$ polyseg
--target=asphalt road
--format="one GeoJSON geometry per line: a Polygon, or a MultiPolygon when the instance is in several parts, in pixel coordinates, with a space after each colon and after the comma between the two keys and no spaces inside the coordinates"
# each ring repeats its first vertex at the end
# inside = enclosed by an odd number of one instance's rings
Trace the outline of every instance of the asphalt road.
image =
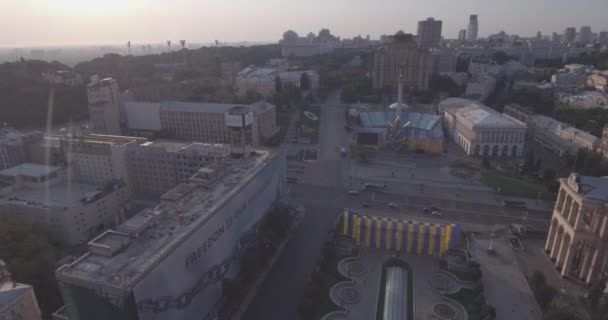
{"type": "Polygon", "coordinates": [[[306,214],[300,226],[291,237],[282,254],[272,268],[266,280],[261,287],[242,319],[251,320],[261,319],[270,320],[298,319],[297,308],[310,274],[314,269],[321,255],[322,246],[327,236],[328,231],[332,228],[341,209],[337,204],[331,204],[332,192],[324,193],[325,204],[303,202],[306,209],[306,214]]]}
{"type": "Polygon", "coordinates": [[[366,191],[357,196],[349,196],[347,187],[350,170],[350,160],[341,157],[339,148],[348,144],[349,135],[344,130],[345,120],[344,116],[345,108],[339,106],[339,93],[334,93],[321,109],[319,160],[314,162],[289,162],[288,167],[288,177],[297,178],[298,183],[290,184],[290,197],[294,203],[303,205],[306,213],[298,230],[294,233],[249,307],[241,319],[248,320],[298,319],[297,308],[308,280],[308,276],[314,269],[320,257],[322,245],[339,214],[347,207],[362,213],[385,215],[407,219],[426,220],[444,222],[485,224],[489,228],[498,224],[523,223],[542,227],[550,217],[550,212],[541,212],[507,209],[501,206],[460,201],[425,193],[408,195],[401,195],[366,191]],[[440,218],[423,213],[423,207],[434,206],[444,213],[440,218]],[[394,209],[387,206],[389,202],[399,203],[399,207],[394,209]],[[364,203],[371,205],[370,209],[362,207],[364,203]]]}

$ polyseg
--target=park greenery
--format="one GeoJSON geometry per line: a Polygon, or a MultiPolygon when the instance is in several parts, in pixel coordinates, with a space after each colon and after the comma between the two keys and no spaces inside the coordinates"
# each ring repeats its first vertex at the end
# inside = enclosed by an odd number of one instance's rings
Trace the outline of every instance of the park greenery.
{"type": "MultiPolygon", "coordinates": [[[[587,319],[587,317],[573,301],[569,301],[566,297],[562,296],[556,289],[549,285],[545,276],[541,271],[535,270],[528,278],[528,282],[533,293],[543,313],[543,320],[578,320],[587,319]]],[[[608,317],[604,317],[599,314],[598,313],[594,319],[603,320],[608,319],[608,317]]]]}
{"type": "Polygon", "coordinates": [[[243,300],[250,291],[254,283],[268,266],[269,261],[276,253],[279,246],[286,239],[289,230],[293,222],[293,216],[288,208],[282,207],[276,207],[272,209],[261,223],[256,240],[251,244],[245,250],[240,260],[239,272],[237,276],[233,278],[225,278],[222,283],[223,294],[224,298],[219,314],[219,319],[231,319],[240,306],[243,300]]]}
{"type": "Polygon", "coordinates": [[[57,62],[47,62],[35,60],[22,61],[0,64],[0,111],[0,126],[5,124],[18,128],[35,126],[40,128],[46,125],[47,121],[52,124],[86,119],[88,117],[86,91],[81,87],[69,87],[61,85],[52,86],[43,80],[42,73],[52,72],[60,70],[68,70],[70,68],[57,62]]]}
{"type": "Polygon", "coordinates": [[[495,319],[496,315],[495,308],[491,305],[487,304],[484,294],[484,288],[481,281],[482,275],[481,267],[479,263],[471,260],[466,268],[448,268],[448,264],[444,257],[439,262],[440,269],[450,273],[462,281],[470,283],[471,287],[463,287],[456,292],[446,295],[460,303],[465,309],[468,315],[468,319],[475,320],[490,320],[495,319]]]}
{"type": "Polygon", "coordinates": [[[6,262],[13,280],[17,282],[32,285],[34,289],[41,311],[45,316],[50,318],[50,314],[58,309],[62,304],[56,280],[54,275],[59,254],[57,248],[51,245],[44,232],[32,221],[10,215],[1,215],[0,220],[0,258],[6,262]]]}
{"type": "Polygon", "coordinates": [[[298,307],[298,311],[303,319],[319,319],[324,315],[330,312],[341,309],[329,298],[329,292],[332,286],[341,281],[347,280],[344,276],[340,274],[337,267],[338,263],[345,256],[340,256],[336,251],[336,247],[333,238],[330,233],[330,239],[325,242],[323,247],[321,260],[314,272],[310,275],[310,279],[304,291],[304,295],[298,307]]]}

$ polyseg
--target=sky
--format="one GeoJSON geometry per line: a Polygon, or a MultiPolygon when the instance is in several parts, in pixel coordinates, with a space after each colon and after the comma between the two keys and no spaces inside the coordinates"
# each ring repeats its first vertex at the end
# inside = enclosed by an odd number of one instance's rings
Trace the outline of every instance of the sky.
{"type": "Polygon", "coordinates": [[[530,36],[539,31],[548,35],[555,31],[561,33],[568,26],[590,25],[594,32],[608,30],[608,0],[326,0],[0,0],[0,47],[30,46],[104,44],[124,43],[129,40],[133,43],[159,43],[169,39],[174,41],[185,39],[190,42],[277,41],[285,31],[291,29],[304,36],[310,31],[317,33],[322,27],[329,28],[333,34],[345,38],[361,35],[376,38],[383,34],[391,34],[401,29],[408,33],[416,33],[417,22],[431,16],[443,21],[443,37],[455,38],[459,30],[466,28],[469,14],[479,14],[479,35],[484,36],[503,30],[511,34],[530,36]]]}

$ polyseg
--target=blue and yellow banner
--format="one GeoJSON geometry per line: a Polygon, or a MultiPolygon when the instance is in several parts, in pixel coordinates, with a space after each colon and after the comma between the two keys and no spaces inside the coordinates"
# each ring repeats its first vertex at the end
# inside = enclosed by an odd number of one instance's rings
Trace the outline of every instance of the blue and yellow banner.
{"type": "Polygon", "coordinates": [[[346,208],[343,214],[343,228],[342,233],[353,238],[359,244],[371,248],[384,249],[410,253],[430,255],[443,255],[447,250],[457,248],[460,240],[460,226],[456,224],[436,224],[425,222],[401,220],[387,217],[379,217],[363,215],[358,214],[346,208]]]}

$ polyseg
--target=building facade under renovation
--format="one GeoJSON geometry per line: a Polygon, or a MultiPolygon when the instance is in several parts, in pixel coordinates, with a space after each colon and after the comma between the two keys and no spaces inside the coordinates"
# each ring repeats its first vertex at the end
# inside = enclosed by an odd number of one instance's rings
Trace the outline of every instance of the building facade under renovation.
{"type": "Polygon", "coordinates": [[[355,140],[355,145],[362,148],[381,149],[386,148],[398,152],[413,151],[434,154],[439,154],[443,151],[444,145],[444,134],[439,115],[411,112],[408,106],[402,102],[402,86],[398,91],[398,102],[391,105],[387,111],[369,112],[363,112],[359,114],[359,119],[362,127],[357,133],[355,140]]]}

